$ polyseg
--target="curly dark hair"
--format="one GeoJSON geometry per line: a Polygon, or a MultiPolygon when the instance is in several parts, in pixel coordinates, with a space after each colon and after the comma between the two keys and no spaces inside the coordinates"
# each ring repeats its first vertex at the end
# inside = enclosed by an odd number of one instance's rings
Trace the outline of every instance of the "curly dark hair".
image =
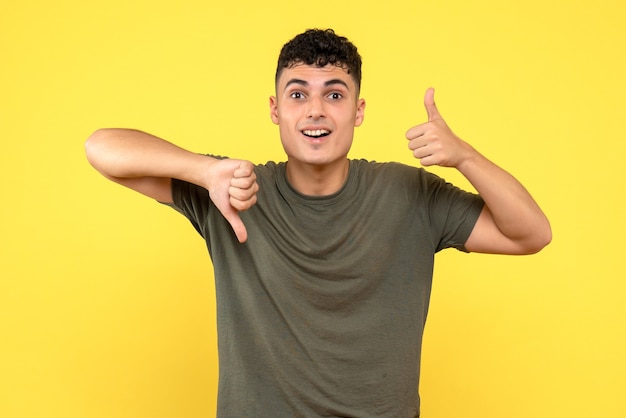
{"type": "Polygon", "coordinates": [[[334,65],[345,68],[352,77],[357,87],[357,94],[361,84],[361,69],[362,61],[357,49],[347,38],[335,34],[334,29],[309,29],[295,37],[283,46],[279,56],[275,79],[276,85],[283,70],[299,64],[314,65],[321,67],[328,65],[334,65]]]}

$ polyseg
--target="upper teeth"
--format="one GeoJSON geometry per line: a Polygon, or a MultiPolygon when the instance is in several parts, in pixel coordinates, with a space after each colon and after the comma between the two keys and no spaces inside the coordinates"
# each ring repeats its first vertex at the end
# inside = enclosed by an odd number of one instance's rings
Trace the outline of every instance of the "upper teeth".
{"type": "Polygon", "coordinates": [[[323,129],[320,129],[316,130],[304,130],[303,132],[305,135],[310,136],[317,137],[325,134],[329,134],[329,131],[323,129]]]}

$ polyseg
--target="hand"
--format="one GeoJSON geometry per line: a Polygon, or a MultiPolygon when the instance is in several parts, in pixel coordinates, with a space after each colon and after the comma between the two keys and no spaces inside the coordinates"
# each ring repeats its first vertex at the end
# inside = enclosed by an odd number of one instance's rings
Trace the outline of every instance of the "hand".
{"type": "Polygon", "coordinates": [[[239,211],[244,211],[250,208],[256,203],[257,199],[256,194],[258,190],[258,186],[253,164],[248,161],[228,159],[222,159],[220,160],[214,160],[209,167],[208,180],[208,189],[211,199],[215,205],[229,223],[234,231],[239,242],[244,243],[247,239],[247,231],[239,215],[239,211]]]}
{"type": "Polygon", "coordinates": [[[428,122],[411,128],[406,132],[406,137],[409,141],[408,147],[413,151],[413,155],[418,158],[423,166],[439,165],[445,167],[458,167],[471,153],[473,148],[454,134],[448,126],[436,107],[434,100],[434,88],[429,88],[426,92],[424,98],[424,105],[426,109],[428,117],[428,122]]]}

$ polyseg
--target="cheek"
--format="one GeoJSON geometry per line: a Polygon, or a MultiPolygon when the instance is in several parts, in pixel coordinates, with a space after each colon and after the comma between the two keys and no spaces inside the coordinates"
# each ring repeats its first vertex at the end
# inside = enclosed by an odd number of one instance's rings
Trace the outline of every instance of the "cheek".
{"type": "Polygon", "coordinates": [[[342,130],[346,131],[347,130],[353,130],[358,124],[358,119],[356,115],[351,113],[342,118],[340,122],[338,124],[342,130]]]}
{"type": "Polygon", "coordinates": [[[297,118],[291,110],[287,108],[282,108],[278,110],[277,109],[275,119],[276,117],[276,123],[286,130],[287,129],[293,129],[297,120],[297,118]]]}
{"type": "Polygon", "coordinates": [[[282,147],[286,155],[290,157],[293,156],[297,154],[297,145],[294,140],[290,139],[290,138],[288,134],[283,134],[281,131],[281,139],[280,137],[282,147]]]}
{"type": "Polygon", "coordinates": [[[294,128],[289,126],[283,119],[279,126],[279,130],[280,138],[282,145],[285,150],[293,148],[294,144],[296,140],[295,138],[300,132],[295,132],[294,128]]]}

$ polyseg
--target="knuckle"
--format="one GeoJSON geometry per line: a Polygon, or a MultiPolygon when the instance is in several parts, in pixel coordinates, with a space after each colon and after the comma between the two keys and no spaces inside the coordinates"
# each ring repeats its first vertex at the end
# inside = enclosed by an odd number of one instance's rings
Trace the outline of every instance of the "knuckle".
{"type": "Polygon", "coordinates": [[[242,192],[240,188],[233,186],[232,185],[229,189],[229,194],[231,198],[233,198],[237,199],[241,198],[242,192]]]}

